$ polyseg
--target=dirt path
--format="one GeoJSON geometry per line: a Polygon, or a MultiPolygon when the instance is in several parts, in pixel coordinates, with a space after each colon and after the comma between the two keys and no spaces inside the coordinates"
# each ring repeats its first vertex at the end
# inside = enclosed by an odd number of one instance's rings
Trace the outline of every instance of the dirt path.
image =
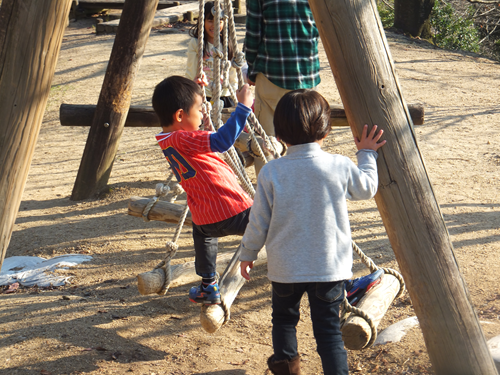
{"type": "MultiPolygon", "coordinates": [[[[125,129],[110,181],[112,192],[103,198],[75,203],[69,199],[89,129],[59,126],[58,110],[61,103],[96,104],[113,41],[114,35],[95,36],[90,20],[82,20],[69,25],[63,44],[44,121],[7,256],[32,255],[47,257],[70,253],[90,254],[94,260],[62,273],[74,276],[71,285],[53,290],[23,289],[14,294],[2,295],[0,307],[0,374],[265,374],[265,360],[272,352],[270,332],[270,287],[264,266],[256,267],[252,282],[244,286],[232,309],[231,321],[215,334],[209,335],[199,325],[199,310],[187,300],[188,285],[171,289],[166,297],[140,296],[137,291],[135,275],[153,268],[162,257],[165,242],[172,238],[175,226],[156,222],[146,223],[125,213],[130,196],[153,196],[155,183],[165,181],[168,167],[154,139],[155,129],[125,129]]],[[[390,34],[389,43],[406,101],[424,103],[427,123],[416,128],[419,146],[452,240],[456,256],[488,339],[500,334],[499,254],[500,242],[500,154],[498,130],[500,123],[499,64],[479,57],[435,49],[425,43],[390,34]]],[[[168,33],[152,31],[134,88],[133,105],[149,105],[153,87],[166,76],[184,73],[188,39],[187,28],[181,26],[168,33]]],[[[349,354],[351,372],[361,374],[424,374],[432,371],[419,328],[414,328],[399,342],[349,354]]],[[[374,201],[349,203],[354,241],[381,266],[398,268],[374,201]]],[[[304,301],[302,319],[298,328],[304,374],[321,374],[321,366],[315,347],[306,301],[304,301]]],[[[355,149],[349,129],[336,128],[329,137],[326,149],[353,157],[355,149]]],[[[395,302],[382,322],[380,329],[415,314],[406,296],[395,302]]],[[[339,97],[323,51],[320,90],[330,103],[339,103],[339,97]]],[[[181,236],[176,263],[193,260],[190,228],[185,228],[181,236]]],[[[239,242],[237,236],[222,240],[221,251],[233,251],[239,242]]],[[[355,266],[356,277],[367,272],[359,262],[355,266]]],[[[240,44],[243,36],[243,27],[239,25],[240,44]]]]}

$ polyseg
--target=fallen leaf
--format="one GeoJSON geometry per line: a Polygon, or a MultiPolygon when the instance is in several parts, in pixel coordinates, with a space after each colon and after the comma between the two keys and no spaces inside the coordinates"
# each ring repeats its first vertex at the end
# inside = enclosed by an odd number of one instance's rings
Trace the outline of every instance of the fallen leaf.
{"type": "Polygon", "coordinates": [[[111,356],[111,357],[113,360],[117,360],[120,355],[121,357],[122,353],[118,351],[114,353],[111,356]]]}
{"type": "Polygon", "coordinates": [[[240,366],[241,365],[245,365],[249,360],[247,359],[241,362],[228,362],[229,364],[233,365],[237,366],[236,365],[240,366]]]}
{"type": "Polygon", "coordinates": [[[15,291],[19,288],[19,284],[20,283],[16,282],[10,285],[9,285],[8,289],[7,289],[2,293],[6,294],[15,293],[15,291]]]}

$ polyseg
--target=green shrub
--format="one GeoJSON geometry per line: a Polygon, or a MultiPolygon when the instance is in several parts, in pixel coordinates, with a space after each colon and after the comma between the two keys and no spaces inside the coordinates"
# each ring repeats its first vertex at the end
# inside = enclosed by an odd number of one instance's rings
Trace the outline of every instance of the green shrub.
{"type": "Polygon", "coordinates": [[[474,25],[472,17],[472,8],[467,9],[466,17],[460,16],[453,8],[450,4],[446,4],[436,1],[431,16],[431,25],[433,29],[433,42],[438,46],[446,49],[467,51],[472,52],[479,52],[480,47],[479,42],[479,34],[474,25]]]}
{"type": "Polygon", "coordinates": [[[382,24],[384,28],[389,28],[393,26],[394,24],[394,9],[390,7],[383,2],[378,0],[377,5],[377,6],[379,14],[382,24]]]}

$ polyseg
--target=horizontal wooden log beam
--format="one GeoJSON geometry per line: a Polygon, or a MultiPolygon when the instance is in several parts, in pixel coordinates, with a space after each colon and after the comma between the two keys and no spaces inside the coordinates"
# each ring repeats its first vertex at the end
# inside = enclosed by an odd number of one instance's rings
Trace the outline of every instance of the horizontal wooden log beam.
{"type": "MultiPolygon", "coordinates": [[[[60,123],[64,126],[91,126],[96,105],[67,104],[63,103],[60,107],[60,123]]],[[[126,127],[160,127],[159,120],[152,107],[148,106],[131,106],[128,113],[125,124],[126,127]]],[[[331,120],[332,126],[349,126],[343,106],[335,105],[331,105],[331,120]]],[[[420,104],[409,104],[408,108],[414,125],[420,125],[424,124],[424,107],[420,104]]],[[[232,108],[225,108],[222,113],[224,123],[234,109],[232,108]]]]}
{"type": "MultiPolygon", "coordinates": [[[[162,221],[177,224],[181,216],[185,206],[164,201],[157,201],[150,211],[148,216],[149,220],[162,221]]],[[[149,198],[135,196],[130,198],[128,205],[128,215],[138,217],[142,217],[144,209],[151,199],[149,198]]],[[[184,223],[186,225],[192,225],[192,220],[191,215],[189,212],[184,223]]]]}

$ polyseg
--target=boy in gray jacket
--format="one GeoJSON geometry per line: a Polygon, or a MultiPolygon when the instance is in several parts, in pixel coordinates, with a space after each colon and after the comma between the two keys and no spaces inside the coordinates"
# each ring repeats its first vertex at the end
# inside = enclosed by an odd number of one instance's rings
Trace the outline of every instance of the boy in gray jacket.
{"type": "Polygon", "coordinates": [[[352,277],[352,257],[351,236],[346,199],[359,200],[372,198],[377,191],[378,179],[376,162],[378,149],[387,142],[379,141],[383,133],[375,124],[368,135],[368,124],[364,127],[361,139],[356,139],[358,166],[345,156],[329,154],[321,150],[323,141],[330,131],[330,108],[328,103],[318,92],[311,90],[296,90],[286,94],[277,105],[274,117],[275,135],[289,146],[286,156],[272,161],[265,165],[258,176],[257,190],[248,225],[242,240],[242,249],[240,257],[242,277],[250,279],[248,272],[262,247],[266,245],[268,264],[268,277],[272,283],[272,332],[274,353],[268,360],[269,369],[275,374],[300,374],[300,360],[297,350],[296,327],[300,317],[299,308],[302,295],[307,292],[309,300],[314,333],[325,374],[348,374],[347,356],[340,332],[339,307],[344,298],[344,281],[352,277]]]}

